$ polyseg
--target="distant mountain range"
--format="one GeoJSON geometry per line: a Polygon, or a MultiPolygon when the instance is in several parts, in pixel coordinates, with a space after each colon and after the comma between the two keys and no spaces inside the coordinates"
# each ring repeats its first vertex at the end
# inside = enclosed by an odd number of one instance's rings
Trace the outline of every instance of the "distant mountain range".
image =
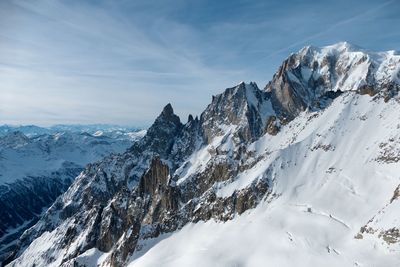
{"type": "Polygon", "coordinates": [[[102,133],[114,136],[120,134],[128,134],[131,132],[137,132],[143,129],[142,128],[134,127],[127,127],[115,125],[103,124],[92,124],[88,125],[76,124],[68,124],[64,125],[62,124],[47,127],[43,127],[32,125],[0,125],[0,136],[2,136],[12,132],[20,132],[29,137],[35,136],[43,134],[53,134],[63,132],[84,133],[88,133],[94,135],[98,135],[102,133]]]}
{"type": "Polygon", "coordinates": [[[0,126],[0,242],[0,260],[12,247],[14,242],[25,229],[35,223],[43,211],[62,193],[66,190],[73,180],[83,169],[86,164],[96,161],[110,154],[123,152],[144,135],[145,131],[110,126],[103,129],[98,126],[70,126],[65,125],[48,128],[33,126],[0,126]]]}

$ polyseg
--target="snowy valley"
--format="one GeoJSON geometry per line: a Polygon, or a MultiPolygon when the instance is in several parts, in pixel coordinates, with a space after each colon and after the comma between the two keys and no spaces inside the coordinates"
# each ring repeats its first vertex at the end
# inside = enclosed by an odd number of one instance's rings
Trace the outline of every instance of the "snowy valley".
{"type": "Polygon", "coordinates": [[[0,262],[13,248],[15,242],[24,230],[34,224],[45,210],[53,203],[55,199],[67,189],[74,179],[84,168],[86,164],[96,161],[112,153],[121,153],[144,135],[143,131],[132,129],[119,129],[103,126],[102,131],[97,127],[89,126],[55,126],[51,128],[45,128],[34,126],[0,126],[0,202],[1,206],[0,215],[0,262]]]}

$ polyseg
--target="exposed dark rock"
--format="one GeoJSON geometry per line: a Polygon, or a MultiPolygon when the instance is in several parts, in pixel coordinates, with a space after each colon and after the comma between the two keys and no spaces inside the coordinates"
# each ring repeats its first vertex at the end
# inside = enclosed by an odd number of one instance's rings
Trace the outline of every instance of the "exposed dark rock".
{"type": "Polygon", "coordinates": [[[326,104],[324,100],[326,92],[348,91],[349,90],[362,94],[367,94],[371,96],[375,96],[379,93],[387,101],[394,96],[398,94],[400,86],[387,78],[383,79],[377,73],[380,63],[372,60],[370,56],[365,53],[356,53],[360,51],[353,52],[353,47],[345,42],[335,48],[332,47],[330,52],[324,52],[318,48],[309,46],[304,48],[298,52],[289,56],[282,64],[274,75],[271,81],[266,85],[265,90],[271,94],[271,101],[278,118],[282,121],[285,120],[291,120],[296,117],[299,113],[307,109],[321,108],[325,108],[326,104]],[[354,82],[351,77],[352,72],[357,72],[357,67],[362,64],[367,68],[367,72],[359,78],[361,81],[354,82]]]}
{"type": "Polygon", "coordinates": [[[172,105],[168,104],[164,108],[162,112],[155,121],[153,125],[149,128],[146,135],[143,139],[141,143],[142,148],[144,147],[143,144],[146,144],[146,149],[153,151],[159,154],[160,156],[167,157],[172,149],[173,143],[176,136],[180,131],[182,125],[178,116],[173,113],[172,105]]]}
{"type": "Polygon", "coordinates": [[[377,93],[375,90],[375,88],[370,85],[363,85],[365,86],[361,86],[359,90],[359,93],[362,95],[366,94],[372,97],[373,96],[377,93]]]}
{"type": "Polygon", "coordinates": [[[384,231],[383,231],[379,233],[378,237],[382,238],[388,245],[400,242],[400,233],[399,229],[395,228],[391,228],[391,229],[384,231]]]}
{"type": "Polygon", "coordinates": [[[276,135],[278,133],[280,128],[276,117],[274,116],[270,116],[267,121],[266,126],[266,132],[271,135],[276,135]]]}
{"type": "Polygon", "coordinates": [[[269,101],[269,94],[258,89],[257,85],[254,82],[247,85],[241,82],[238,86],[226,89],[224,93],[214,96],[212,102],[201,115],[200,119],[200,123],[202,126],[202,131],[205,142],[208,143],[216,136],[222,133],[223,129],[220,127],[231,125],[237,125],[238,127],[236,133],[239,142],[250,142],[255,140],[263,134],[263,115],[260,111],[259,106],[254,106],[254,104],[261,105],[269,101]],[[255,99],[258,103],[252,103],[250,97],[255,99]]]}
{"type": "Polygon", "coordinates": [[[399,198],[400,198],[400,185],[399,185],[394,192],[394,193],[390,201],[391,204],[394,200],[395,200],[399,198]]]}

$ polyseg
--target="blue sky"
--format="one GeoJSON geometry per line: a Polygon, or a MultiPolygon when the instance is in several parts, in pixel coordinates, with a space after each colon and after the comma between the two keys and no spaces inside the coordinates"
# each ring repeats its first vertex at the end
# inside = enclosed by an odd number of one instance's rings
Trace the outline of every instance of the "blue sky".
{"type": "Polygon", "coordinates": [[[282,61],[291,53],[308,44],[322,46],[341,41],[346,41],[371,50],[400,50],[400,1],[345,0],[325,1],[247,1],[185,1],[181,0],[145,1],[113,0],[107,1],[55,0],[21,1],[1,0],[0,8],[0,123],[49,125],[59,123],[109,123],[126,125],[147,126],[154,120],[166,103],[171,102],[176,112],[184,122],[189,113],[199,114],[211,100],[211,96],[242,81],[255,81],[261,89],[270,79],[282,61]]]}

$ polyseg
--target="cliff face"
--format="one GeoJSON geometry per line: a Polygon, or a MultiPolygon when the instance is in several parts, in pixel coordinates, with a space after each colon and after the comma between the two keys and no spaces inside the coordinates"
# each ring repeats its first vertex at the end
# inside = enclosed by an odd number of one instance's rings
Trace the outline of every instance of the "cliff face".
{"type": "MultiPolygon", "coordinates": [[[[54,203],[37,224],[24,233],[15,252],[9,259],[10,266],[79,266],[87,253],[97,252],[96,264],[104,266],[124,266],[144,248],[146,242],[163,234],[177,231],[189,224],[213,219],[217,221],[229,221],[251,209],[261,206],[279,205],[293,199],[295,206],[321,196],[324,191],[331,198],[334,191],[326,191],[330,175],[350,168],[349,162],[338,160],[348,149],[338,136],[361,138],[360,129],[375,124],[377,118],[387,113],[382,98],[394,93],[398,87],[398,72],[393,72],[392,63],[398,68],[398,56],[381,62],[352,50],[345,43],[321,49],[306,48],[288,58],[279,69],[265,90],[260,90],[255,83],[242,83],[216,96],[199,118],[190,116],[187,124],[182,124],[169,103],[148,130],[147,135],[124,153],[110,156],[94,164],[89,165],[75,180],[71,187],[54,203]],[[373,72],[377,61],[387,65],[385,72],[379,64],[380,72],[373,72]],[[371,89],[375,98],[363,95],[367,87],[371,89]],[[381,76],[380,71],[391,77],[381,76]],[[318,158],[324,158],[322,164],[318,158]],[[355,73],[360,74],[356,80],[355,73]]],[[[354,189],[350,179],[337,175],[337,183],[331,182],[332,188],[338,190],[348,201],[360,193],[342,193],[359,190],[364,194],[372,181],[364,185],[354,178],[360,188],[354,189]]],[[[362,153],[363,158],[371,158],[379,148],[377,140],[385,138],[395,130],[382,130],[377,134],[370,134],[374,141],[369,150],[372,154],[362,153]]],[[[369,145],[366,141],[360,144],[347,145],[356,151],[369,145]]],[[[393,181],[382,184],[382,195],[386,194],[393,181]]],[[[387,109],[396,110],[395,96],[387,105],[387,109]]],[[[326,216],[323,212],[315,212],[311,207],[305,211],[316,216],[326,216]]],[[[367,212],[362,206],[360,214],[356,219],[363,220],[367,212]]],[[[385,197],[379,196],[373,204],[376,209],[385,197]]],[[[341,221],[332,215],[332,221],[341,221]]],[[[361,161],[353,161],[359,165],[361,161]]]]}
{"type": "Polygon", "coordinates": [[[399,84],[400,77],[398,67],[400,63],[400,56],[393,51],[376,53],[364,50],[345,42],[321,48],[309,46],[302,49],[297,53],[290,55],[279,68],[279,69],[264,89],[271,93],[271,99],[274,107],[281,118],[291,120],[301,112],[307,109],[319,108],[324,106],[326,101],[336,96],[344,91],[353,91],[363,94],[368,94],[372,96],[379,93],[379,95],[388,99],[397,93],[400,89],[399,84]]]}

